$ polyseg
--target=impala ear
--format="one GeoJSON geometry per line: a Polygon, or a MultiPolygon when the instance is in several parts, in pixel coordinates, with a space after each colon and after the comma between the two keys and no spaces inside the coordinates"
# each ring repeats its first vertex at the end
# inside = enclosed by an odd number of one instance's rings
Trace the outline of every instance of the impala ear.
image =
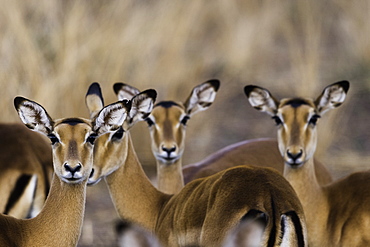
{"type": "Polygon", "coordinates": [[[344,101],[346,97],[350,85],[348,81],[341,81],[332,84],[326,87],[321,94],[316,100],[315,103],[319,113],[322,115],[329,110],[333,109],[340,106],[344,101]]]}
{"type": "Polygon", "coordinates": [[[150,115],[154,105],[156,98],[157,94],[155,90],[153,89],[148,89],[134,96],[131,101],[132,101],[131,109],[129,113],[128,121],[128,127],[129,127],[133,126],[136,122],[141,121],[145,119],[150,115]]]}
{"type": "Polygon", "coordinates": [[[113,87],[114,91],[118,98],[118,100],[123,100],[125,99],[130,100],[136,95],[140,93],[140,91],[136,88],[127,84],[119,82],[117,83],[115,83],[113,87]]]}
{"type": "Polygon", "coordinates": [[[104,106],[104,102],[101,89],[99,84],[96,82],[95,82],[90,85],[90,86],[85,97],[85,102],[90,114],[90,119],[93,119],[100,111],[104,106]]]}
{"type": "Polygon", "coordinates": [[[268,90],[261,87],[256,86],[252,85],[249,85],[244,88],[244,91],[252,107],[262,112],[266,112],[268,114],[273,116],[276,115],[279,102],[274,98],[268,90]]]}
{"type": "Polygon", "coordinates": [[[214,80],[209,80],[193,88],[192,92],[191,93],[187,99],[184,104],[185,108],[185,112],[190,116],[191,116],[198,112],[208,109],[213,102],[216,96],[218,90],[220,86],[220,81],[218,80],[212,79],[214,80]]]}
{"type": "Polygon", "coordinates": [[[47,136],[49,134],[52,132],[54,123],[52,119],[41,105],[35,102],[22,97],[16,97],[14,100],[14,105],[22,122],[30,129],[41,133],[47,136]]]}
{"type": "Polygon", "coordinates": [[[97,133],[99,136],[106,133],[106,132],[110,132],[118,130],[123,124],[126,119],[131,106],[131,102],[127,100],[122,100],[124,101],[119,101],[106,106],[98,113],[96,117],[93,121],[94,129],[97,133]]]}

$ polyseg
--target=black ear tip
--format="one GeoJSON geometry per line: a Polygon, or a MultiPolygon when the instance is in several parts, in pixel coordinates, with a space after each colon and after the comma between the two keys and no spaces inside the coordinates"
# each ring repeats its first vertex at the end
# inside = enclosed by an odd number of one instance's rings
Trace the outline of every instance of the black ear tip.
{"type": "Polygon", "coordinates": [[[26,98],[19,96],[18,96],[14,98],[14,105],[17,110],[18,108],[22,103],[22,102],[26,100],[26,98]]]}
{"type": "Polygon", "coordinates": [[[100,97],[102,97],[102,94],[101,89],[99,83],[95,82],[90,85],[86,95],[90,95],[95,94],[99,96],[100,97]]]}
{"type": "Polygon", "coordinates": [[[118,93],[121,89],[122,87],[126,85],[127,84],[125,84],[121,82],[118,82],[113,85],[113,89],[116,95],[117,93],[118,95],[118,93]]]}
{"type": "Polygon", "coordinates": [[[155,102],[157,95],[157,94],[156,90],[152,89],[149,89],[142,92],[143,93],[144,93],[148,95],[148,97],[152,98],[155,102]]]}
{"type": "Polygon", "coordinates": [[[347,93],[348,92],[350,85],[349,81],[343,80],[345,81],[341,81],[337,83],[343,88],[343,90],[347,93]]]}
{"type": "Polygon", "coordinates": [[[132,106],[132,101],[130,100],[124,99],[123,102],[126,107],[127,111],[130,111],[132,106]]]}
{"type": "Polygon", "coordinates": [[[244,87],[244,92],[247,97],[249,97],[250,93],[257,87],[253,85],[248,85],[244,87]]]}
{"type": "Polygon", "coordinates": [[[220,81],[217,79],[210,79],[212,80],[208,80],[207,83],[210,83],[212,85],[216,92],[217,92],[220,86],[220,81]]]}

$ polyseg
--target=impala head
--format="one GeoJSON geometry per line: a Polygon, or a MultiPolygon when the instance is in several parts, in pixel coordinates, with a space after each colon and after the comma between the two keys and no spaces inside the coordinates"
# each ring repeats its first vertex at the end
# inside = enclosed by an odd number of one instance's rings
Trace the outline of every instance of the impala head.
{"type": "MultiPolygon", "coordinates": [[[[122,113],[121,118],[124,118],[121,124],[117,126],[116,131],[111,131],[99,137],[95,142],[94,155],[94,160],[93,173],[87,182],[91,185],[99,182],[103,177],[107,176],[119,168],[123,164],[127,157],[128,149],[128,134],[127,132],[136,122],[144,120],[150,113],[153,107],[156,97],[156,90],[150,89],[136,95],[130,100],[124,99],[119,102],[125,102],[126,106],[126,111],[122,113]]],[[[86,104],[89,110],[91,119],[95,119],[98,114],[98,117],[104,104],[99,84],[97,83],[93,83],[88,90],[86,97],[86,104]]],[[[103,124],[101,127],[107,128],[103,124]]]]}
{"type": "Polygon", "coordinates": [[[245,93],[251,105],[256,109],[272,116],[278,127],[278,137],[279,149],[285,161],[285,163],[293,167],[298,167],[303,164],[312,157],[315,151],[317,142],[317,132],[316,125],[318,120],[324,113],[341,105],[344,101],[349,88],[349,82],[345,81],[341,81],[327,86],[316,100],[305,98],[291,98],[283,99],[279,101],[274,98],[268,90],[257,86],[249,85],[244,88],[245,93]]]}
{"type": "Polygon", "coordinates": [[[14,104],[16,109],[23,123],[30,129],[41,133],[45,135],[51,140],[53,157],[53,164],[56,175],[63,181],[67,183],[80,183],[88,179],[92,171],[93,157],[93,149],[95,140],[98,136],[110,131],[117,129],[122,123],[125,118],[128,106],[128,102],[118,102],[108,106],[101,110],[97,115],[94,121],[81,118],[65,118],[54,121],[40,104],[21,97],[15,97],[14,104]]]}
{"type": "MultiPolygon", "coordinates": [[[[195,87],[192,91],[188,98],[184,103],[171,101],[161,101],[155,105],[150,115],[145,119],[149,127],[152,143],[152,151],[157,160],[164,164],[168,165],[172,164],[181,158],[185,147],[185,142],[186,126],[189,119],[195,114],[208,108],[213,102],[216,96],[220,83],[218,80],[210,80],[195,87]]],[[[120,100],[123,99],[130,99],[134,95],[139,93],[139,90],[126,84],[120,83],[116,83],[114,86],[114,90],[120,100]]]]}

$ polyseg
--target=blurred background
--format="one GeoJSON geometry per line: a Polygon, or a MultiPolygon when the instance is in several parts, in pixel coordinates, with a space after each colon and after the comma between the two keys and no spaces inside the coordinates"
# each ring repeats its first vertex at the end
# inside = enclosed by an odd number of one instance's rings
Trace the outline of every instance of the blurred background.
{"type": "MultiPolygon", "coordinates": [[[[88,87],[92,82],[99,82],[102,88],[106,104],[117,100],[112,88],[114,82],[125,82],[140,89],[155,88],[158,93],[158,100],[185,101],[193,87],[209,79],[218,78],[222,83],[214,104],[208,110],[193,117],[189,122],[187,132],[187,142],[183,160],[184,164],[196,162],[226,145],[252,138],[277,136],[274,122],[267,116],[251,108],[243,92],[243,87],[249,83],[268,88],[276,98],[295,96],[317,97],[327,85],[342,80],[350,80],[351,86],[345,104],[320,118],[317,156],[337,178],[354,171],[365,170],[370,163],[370,24],[370,0],[351,1],[343,0],[313,1],[299,0],[256,1],[228,0],[203,1],[199,0],[175,1],[167,0],[157,1],[143,0],[129,1],[67,0],[61,1],[39,0],[0,0],[0,107],[2,111],[0,122],[20,122],[13,106],[13,98],[17,95],[22,95],[43,105],[53,118],[72,116],[89,117],[83,100],[88,87]]],[[[117,218],[104,183],[88,188],[86,215],[79,246],[115,246],[114,222],[117,218]]],[[[154,176],[155,162],[150,150],[149,133],[145,123],[139,123],[131,131],[138,155],[149,176],[154,176]]]]}

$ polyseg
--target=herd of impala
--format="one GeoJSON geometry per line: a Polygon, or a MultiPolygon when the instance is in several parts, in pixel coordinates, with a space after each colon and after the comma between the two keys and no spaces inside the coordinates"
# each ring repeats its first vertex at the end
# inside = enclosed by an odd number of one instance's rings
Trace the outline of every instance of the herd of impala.
{"type": "Polygon", "coordinates": [[[251,107],[272,116],[277,126],[277,139],[257,139],[240,142],[226,147],[197,163],[183,166],[182,157],[185,147],[186,125],[193,115],[208,108],[214,101],[220,85],[219,80],[209,80],[195,87],[184,102],[162,101],[155,104],[157,93],[152,89],[142,91],[123,83],[116,83],[113,87],[119,101],[105,106],[99,83],[94,83],[89,87],[85,99],[90,115],[88,119],[77,117],[53,119],[42,105],[22,97],[14,98],[14,106],[23,124],[34,132],[19,124],[0,124],[2,171],[0,175],[0,246],[77,246],[81,232],[84,214],[87,185],[93,185],[104,179],[118,215],[123,221],[119,234],[122,246],[206,246],[270,246],[370,246],[370,208],[367,204],[370,190],[366,185],[370,178],[370,172],[357,172],[334,182],[325,166],[314,158],[317,140],[317,122],[324,113],[341,105],[344,101],[349,88],[349,82],[341,81],[327,86],[316,99],[304,98],[287,98],[278,100],[265,88],[248,84],[243,90],[251,107]],[[153,185],[144,172],[133,146],[129,131],[138,121],[146,121],[150,131],[152,151],[157,163],[157,186],[153,185]]]}

